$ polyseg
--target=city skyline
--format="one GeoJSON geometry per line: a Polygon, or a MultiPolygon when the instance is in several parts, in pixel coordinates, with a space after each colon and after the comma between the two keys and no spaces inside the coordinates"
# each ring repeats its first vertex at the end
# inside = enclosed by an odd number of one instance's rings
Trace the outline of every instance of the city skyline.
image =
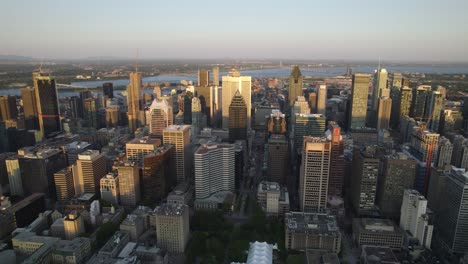
{"type": "Polygon", "coordinates": [[[364,1],[349,3],[317,3],[298,1],[294,4],[239,1],[236,5],[226,5],[211,1],[198,2],[168,3],[139,2],[138,6],[123,1],[113,2],[110,8],[107,2],[93,3],[87,0],[76,4],[49,0],[25,11],[23,1],[6,2],[0,12],[0,22],[9,25],[0,37],[2,44],[0,55],[30,56],[40,59],[80,59],[92,57],[136,58],[136,49],[140,50],[139,58],[180,59],[250,58],[267,59],[311,59],[376,60],[379,56],[383,60],[448,61],[459,62],[468,61],[468,40],[466,27],[459,26],[467,24],[468,20],[462,13],[468,8],[468,2],[454,0],[441,3],[434,1],[414,1],[410,3],[397,1],[388,6],[378,2],[364,1]],[[382,14],[393,14],[388,18],[382,17],[382,14]],[[17,14],[23,14],[20,20],[17,14]]]}

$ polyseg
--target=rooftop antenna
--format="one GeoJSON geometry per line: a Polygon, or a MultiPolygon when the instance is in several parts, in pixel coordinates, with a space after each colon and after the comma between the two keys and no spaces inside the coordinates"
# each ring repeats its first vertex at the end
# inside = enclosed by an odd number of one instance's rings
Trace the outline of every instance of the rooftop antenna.
{"type": "Polygon", "coordinates": [[[378,64],[378,70],[380,73],[381,65],[381,59],[379,55],[378,64]]]}
{"type": "Polygon", "coordinates": [[[139,48],[137,48],[137,51],[135,65],[135,71],[137,74],[138,70],[138,66],[139,52],[139,48]]]}

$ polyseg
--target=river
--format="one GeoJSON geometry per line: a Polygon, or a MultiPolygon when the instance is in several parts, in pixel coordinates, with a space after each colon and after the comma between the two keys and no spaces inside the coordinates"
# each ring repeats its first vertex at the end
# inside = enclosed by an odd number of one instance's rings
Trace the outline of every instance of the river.
{"type": "MultiPolygon", "coordinates": [[[[454,66],[447,67],[441,66],[390,66],[385,68],[390,72],[411,73],[419,73],[432,74],[436,73],[445,74],[468,74],[468,67],[454,66]]],[[[346,67],[323,67],[321,68],[302,68],[301,71],[304,76],[319,77],[334,77],[342,75],[346,72],[346,67]]],[[[252,76],[254,78],[271,78],[275,77],[280,78],[284,78],[289,76],[291,71],[289,68],[284,68],[280,69],[271,69],[251,70],[241,71],[242,75],[252,76]]],[[[152,76],[143,78],[143,82],[167,82],[178,83],[182,80],[192,81],[196,81],[197,77],[197,74],[187,75],[177,75],[161,74],[163,75],[152,76]]],[[[118,80],[88,81],[72,82],[71,85],[83,86],[93,88],[100,86],[106,82],[112,82],[116,86],[124,86],[129,83],[129,79],[120,79],[118,80]]],[[[352,67],[353,72],[372,73],[375,69],[375,67],[364,67],[352,67]]],[[[0,95],[10,94],[15,95],[20,95],[19,89],[0,89],[0,95]]],[[[59,97],[69,96],[77,93],[69,92],[61,92],[59,97]]],[[[227,75],[227,72],[220,72],[220,76],[227,75]]]]}

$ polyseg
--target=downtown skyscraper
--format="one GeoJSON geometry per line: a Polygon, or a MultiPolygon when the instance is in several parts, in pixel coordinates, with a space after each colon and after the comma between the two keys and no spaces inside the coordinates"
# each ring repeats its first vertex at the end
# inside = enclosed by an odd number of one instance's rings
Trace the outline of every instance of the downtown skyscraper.
{"type": "Polygon", "coordinates": [[[348,122],[348,129],[359,129],[366,126],[367,105],[368,99],[368,91],[369,87],[370,75],[366,74],[361,74],[353,74],[352,79],[352,86],[349,115],[348,122]]]}
{"type": "Polygon", "coordinates": [[[323,212],[326,208],[327,203],[329,175],[331,151],[331,143],[326,138],[314,137],[304,137],[302,155],[302,162],[300,170],[299,189],[299,198],[300,210],[304,212],[323,212]]]}
{"type": "Polygon", "coordinates": [[[129,127],[131,133],[135,132],[137,128],[141,127],[144,123],[144,115],[142,111],[141,89],[142,83],[142,74],[138,72],[138,70],[136,67],[136,71],[130,73],[130,82],[127,86],[127,99],[128,113],[127,111],[129,127]]]}
{"type": "Polygon", "coordinates": [[[238,91],[243,98],[247,107],[247,129],[250,130],[251,126],[251,76],[241,76],[240,72],[234,69],[230,71],[228,76],[223,76],[222,79],[222,129],[229,129],[229,108],[231,104],[233,98],[237,91],[238,91]]]}
{"type": "Polygon", "coordinates": [[[47,138],[52,134],[61,130],[58,102],[58,97],[56,88],[55,79],[50,76],[50,74],[41,72],[33,72],[33,80],[35,92],[35,96],[39,122],[39,127],[43,137],[47,138]]]}
{"type": "Polygon", "coordinates": [[[163,134],[163,130],[167,127],[173,124],[173,108],[167,100],[163,99],[155,99],[152,103],[150,107],[150,117],[149,124],[150,132],[151,136],[162,139],[163,134]]]}
{"type": "Polygon", "coordinates": [[[229,107],[229,141],[232,143],[238,140],[247,140],[247,106],[244,99],[240,93],[237,90],[234,96],[229,107]]]}
{"type": "Polygon", "coordinates": [[[294,66],[289,78],[289,87],[288,91],[289,105],[290,107],[293,106],[297,96],[303,96],[302,85],[303,87],[303,78],[299,66],[295,65],[297,66],[294,66]]]}

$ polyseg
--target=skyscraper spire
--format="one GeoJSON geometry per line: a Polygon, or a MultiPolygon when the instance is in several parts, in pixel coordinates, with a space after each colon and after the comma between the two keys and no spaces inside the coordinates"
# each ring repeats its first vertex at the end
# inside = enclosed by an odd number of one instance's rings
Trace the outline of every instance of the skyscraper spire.
{"type": "Polygon", "coordinates": [[[139,48],[137,48],[137,51],[135,65],[135,71],[137,74],[138,70],[138,66],[139,52],[139,48]]]}

